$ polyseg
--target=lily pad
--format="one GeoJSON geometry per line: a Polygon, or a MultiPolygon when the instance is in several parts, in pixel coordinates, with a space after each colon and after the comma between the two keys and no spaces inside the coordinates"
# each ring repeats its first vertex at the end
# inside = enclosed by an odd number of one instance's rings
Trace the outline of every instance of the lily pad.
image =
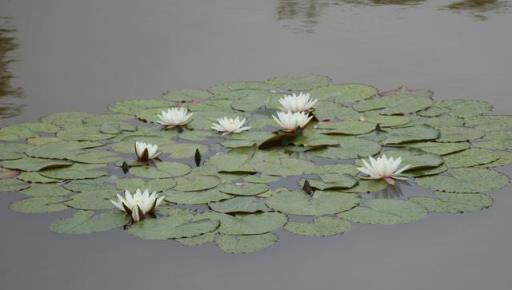
{"type": "Polygon", "coordinates": [[[319,87],[327,86],[332,81],[329,77],[318,75],[287,75],[275,77],[266,81],[269,84],[273,86],[278,88],[291,90],[296,91],[304,91],[319,87]]]}
{"type": "Polygon", "coordinates": [[[416,142],[418,143],[405,144],[409,148],[419,149],[428,152],[439,155],[445,155],[457,152],[463,151],[470,148],[470,144],[466,142],[452,143],[425,142],[416,142]]]}
{"type": "Polygon", "coordinates": [[[138,177],[149,178],[169,178],[181,176],[188,174],[192,170],[188,165],[180,163],[163,161],[156,163],[156,166],[143,166],[131,168],[130,173],[138,177]]]}
{"type": "Polygon", "coordinates": [[[321,87],[317,88],[310,91],[311,96],[318,99],[323,100],[330,100],[334,101],[338,103],[351,103],[369,98],[376,95],[378,91],[375,87],[370,86],[361,84],[334,84],[329,86],[321,87]]]}
{"type": "Polygon", "coordinates": [[[247,183],[235,183],[233,184],[224,184],[219,187],[219,190],[227,194],[245,196],[249,196],[261,194],[269,190],[270,189],[267,185],[263,184],[247,183]]]}
{"type": "Polygon", "coordinates": [[[174,189],[177,191],[201,191],[214,188],[221,183],[221,179],[216,176],[189,175],[187,176],[176,179],[177,185],[174,189]]]}
{"type": "Polygon", "coordinates": [[[170,216],[156,219],[147,219],[131,226],[128,230],[129,234],[143,239],[160,240],[192,237],[197,236],[214,231],[218,228],[219,222],[214,220],[206,219],[197,220],[193,221],[188,218],[184,218],[175,216],[170,216]]]}
{"type": "Polygon", "coordinates": [[[486,134],[483,132],[475,129],[464,127],[440,127],[440,138],[436,141],[441,142],[461,142],[474,140],[482,137],[486,134]]]}
{"type": "Polygon", "coordinates": [[[272,233],[264,233],[266,234],[252,235],[240,235],[236,236],[230,235],[220,235],[216,240],[217,245],[225,252],[228,253],[238,254],[245,253],[251,253],[263,250],[264,249],[270,247],[275,244],[278,240],[277,236],[272,233]]]}
{"type": "Polygon", "coordinates": [[[283,213],[297,215],[307,215],[318,216],[339,213],[350,209],[358,205],[360,200],[356,194],[345,193],[330,191],[317,191],[311,196],[301,191],[286,191],[277,192],[267,199],[267,206],[283,213]]]}
{"type": "Polygon", "coordinates": [[[480,168],[458,168],[451,171],[451,176],[447,175],[439,175],[420,178],[416,180],[419,186],[432,190],[439,191],[462,193],[472,193],[474,192],[481,193],[493,191],[501,188],[505,186],[509,183],[509,178],[504,174],[491,170],[480,168]]]}
{"type": "Polygon", "coordinates": [[[399,89],[382,94],[378,97],[371,99],[361,101],[354,104],[354,109],[361,112],[375,110],[379,110],[380,114],[386,115],[405,114],[413,113],[422,110],[431,106],[433,102],[431,98],[432,93],[427,91],[414,91],[404,87],[399,88],[399,89]]]}
{"type": "Polygon", "coordinates": [[[488,164],[499,159],[501,157],[492,151],[483,149],[472,148],[461,152],[448,155],[444,156],[443,158],[447,166],[451,168],[466,167],[470,167],[479,165],[488,164]]]}
{"type": "Polygon", "coordinates": [[[68,208],[63,202],[69,199],[69,197],[63,196],[46,196],[42,197],[32,197],[27,199],[23,199],[15,202],[10,205],[10,209],[17,212],[35,214],[56,212],[68,209],[68,208]]]}
{"type": "Polygon", "coordinates": [[[204,156],[208,150],[208,146],[201,144],[178,143],[175,144],[166,144],[159,147],[159,150],[164,153],[170,154],[172,158],[176,159],[185,158],[189,158],[194,156],[197,149],[204,156]]]}
{"type": "Polygon", "coordinates": [[[312,236],[330,236],[340,234],[350,229],[352,224],[340,218],[332,217],[316,217],[313,223],[289,222],[285,225],[284,229],[295,234],[301,235],[312,236]]]}
{"type": "Polygon", "coordinates": [[[474,128],[475,129],[485,131],[495,131],[508,130],[512,129],[512,116],[494,116],[496,115],[490,116],[485,115],[483,116],[474,116],[465,118],[465,126],[474,128]]]}
{"type": "Polygon", "coordinates": [[[148,181],[142,179],[136,178],[126,178],[124,179],[120,179],[115,186],[121,190],[127,190],[132,192],[137,189],[146,190],[146,189],[150,192],[159,192],[174,188],[176,185],[176,180],[172,179],[156,179],[148,181]]]}
{"type": "Polygon", "coordinates": [[[70,179],[92,179],[107,175],[106,171],[97,170],[103,167],[103,165],[89,164],[82,164],[76,163],[71,166],[63,168],[61,168],[46,170],[39,172],[44,176],[50,178],[67,180],[70,179]]]}
{"type": "Polygon", "coordinates": [[[67,161],[60,160],[42,159],[27,157],[21,159],[4,161],[0,162],[0,166],[10,169],[14,169],[24,171],[38,171],[46,169],[60,168],[65,167],[72,165],[72,163],[67,161]]]}
{"type": "Polygon", "coordinates": [[[414,197],[409,199],[409,200],[422,206],[430,212],[443,213],[453,213],[451,214],[470,212],[476,212],[491,206],[493,202],[492,198],[490,196],[483,194],[472,194],[450,193],[439,193],[439,199],[436,199],[428,197],[414,197]]]}
{"type": "Polygon", "coordinates": [[[106,189],[108,190],[103,190],[91,192],[85,192],[77,194],[70,196],[68,201],[65,202],[67,205],[76,209],[91,210],[111,209],[115,207],[110,201],[111,199],[114,200],[116,199],[116,195],[118,192],[114,190],[106,189]]]}
{"type": "Polygon", "coordinates": [[[246,213],[265,212],[270,210],[265,204],[265,200],[261,198],[250,196],[240,196],[229,199],[217,202],[211,202],[208,204],[211,209],[217,212],[226,213],[246,213]]]}
{"type": "Polygon", "coordinates": [[[214,242],[216,237],[216,232],[211,232],[193,237],[187,238],[175,239],[181,244],[187,246],[196,246],[203,245],[207,243],[214,242]]]}
{"type": "Polygon", "coordinates": [[[85,211],[79,210],[72,217],[61,219],[54,222],[50,225],[50,230],[51,230],[57,233],[66,234],[87,234],[107,231],[110,230],[121,227],[129,222],[128,216],[122,212],[118,211],[109,211],[95,215],[93,211],[85,211]]]}
{"type": "Polygon", "coordinates": [[[73,192],[66,189],[60,186],[60,184],[34,184],[29,188],[22,191],[21,192],[22,194],[27,195],[32,197],[55,196],[64,196],[72,194],[73,192]]]}
{"type": "Polygon", "coordinates": [[[389,157],[402,158],[403,164],[409,165],[409,170],[423,169],[437,167],[443,164],[443,160],[438,154],[429,153],[419,149],[410,149],[406,150],[390,150],[382,153],[389,157]]]}
{"type": "Polygon", "coordinates": [[[281,228],[287,221],[286,215],[280,213],[272,212],[230,215],[210,212],[198,216],[196,219],[205,217],[220,221],[219,233],[230,235],[252,235],[270,232],[281,228]]]}
{"type": "Polygon", "coordinates": [[[352,222],[367,224],[400,224],[417,222],[427,215],[427,211],[423,207],[413,202],[401,200],[381,199],[367,201],[363,206],[358,207],[343,213],[339,214],[339,216],[352,222]]]}
{"type": "Polygon", "coordinates": [[[28,182],[33,183],[40,183],[44,184],[51,183],[56,183],[62,181],[55,179],[46,177],[42,175],[38,172],[23,172],[17,176],[17,179],[28,182]]]}
{"type": "Polygon", "coordinates": [[[449,110],[449,114],[462,117],[467,117],[476,116],[488,113],[488,112],[492,111],[492,106],[488,102],[477,100],[441,100],[435,102],[434,106],[444,108],[449,110]]]}
{"type": "Polygon", "coordinates": [[[368,133],[374,130],[376,125],[373,123],[349,120],[348,121],[334,122],[326,122],[320,123],[315,127],[325,130],[324,134],[356,135],[368,133]]]}
{"type": "Polygon", "coordinates": [[[13,192],[22,190],[30,187],[31,185],[30,184],[13,178],[8,178],[10,179],[0,179],[0,191],[3,192],[13,192]]]}
{"type": "Polygon", "coordinates": [[[417,141],[422,141],[433,140],[437,139],[440,135],[438,130],[426,125],[419,125],[421,126],[404,127],[400,128],[386,129],[386,137],[383,141],[383,144],[389,145],[390,144],[398,144],[417,141]]]}
{"type": "Polygon", "coordinates": [[[181,204],[206,204],[210,202],[214,202],[229,199],[233,197],[233,196],[223,193],[215,189],[211,190],[192,192],[188,192],[170,191],[165,193],[166,197],[166,200],[174,203],[181,204]]]}

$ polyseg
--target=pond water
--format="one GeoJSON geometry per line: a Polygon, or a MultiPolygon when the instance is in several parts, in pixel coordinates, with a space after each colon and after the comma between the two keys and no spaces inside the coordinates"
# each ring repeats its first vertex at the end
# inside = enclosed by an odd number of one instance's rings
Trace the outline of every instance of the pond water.
{"type": "MultiPolygon", "coordinates": [[[[69,111],[104,112],[107,105],[117,100],[155,97],[167,89],[205,88],[229,80],[261,80],[275,75],[316,73],[330,76],[337,82],[369,83],[385,91],[404,84],[414,88],[433,89],[437,98],[472,98],[486,100],[496,106],[495,113],[508,114],[512,112],[509,83],[512,72],[512,39],[508,37],[512,21],[505,1],[325,1],[233,0],[69,1],[1,0],[0,17],[6,17],[6,31],[2,30],[1,43],[9,43],[7,60],[1,62],[2,82],[3,102],[24,105],[15,117],[2,120],[2,124],[31,121],[52,112],[69,111]]],[[[495,206],[481,212],[461,215],[431,215],[415,224],[384,226],[356,226],[346,234],[330,238],[310,238],[281,233],[279,243],[267,250],[247,255],[228,255],[213,246],[185,247],[173,242],[137,240],[118,231],[85,236],[56,235],[46,228],[60,214],[28,215],[10,212],[7,205],[20,197],[14,194],[0,195],[0,275],[4,289],[153,289],[296,289],[510,289],[512,261],[512,196],[507,188],[493,195],[495,206]]]]}

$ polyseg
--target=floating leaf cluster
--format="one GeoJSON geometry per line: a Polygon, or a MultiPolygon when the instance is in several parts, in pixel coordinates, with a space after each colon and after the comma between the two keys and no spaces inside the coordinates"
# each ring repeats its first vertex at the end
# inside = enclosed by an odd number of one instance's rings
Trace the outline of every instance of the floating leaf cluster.
{"type": "Polygon", "coordinates": [[[117,229],[142,239],[173,239],[184,245],[193,246],[214,242],[227,253],[248,253],[264,249],[277,243],[280,228],[297,235],[326,236],[341,234],[356,224],[395,224],[416,222],[430,213],[452,213],[475,212],[492,205],[491,193],[507,185],[510,179],[494,168],[512,164],[512,116],[490,116],[492,108],[487,102],[475,100],[434,100],[432,91],[401,88],[386,92],[361,84],[332,84],[329,78],[316,75],[301,76],[281,76],[264,81],[223,83],[204,90],[167,91],[158,99],[123,100],[109,106],[111,113],[100,115],[77,112],[53,113],[37,122],[17,124],[0,128],[0,192],[19,192],[26,196],[10,205],[11,210],[26,213],[70,212],[68,216],[57,220],[49,226],[52,231],[65,234],[87,234],[117,229]],[[407,182],[431,191],[430,195],[415,196],[381,180],[360,179],[357,168],[362,165],[361,159],[382,154],[401,159],[410,167],[401,174],[409,178],[407,182]],[[314,106],[310,111],[312,119],[306,127],[292,133],[282,132],[272,118],[281,108],[280,97],[292,94],[309,93],[314,106]],[[133,224],[129,216],[114,207],[110,200],[126,190],[134,192],[138,188],[166,197],[151,217],[133,224]],[[250,129],[227,135],[212,130],[212,123],[223,117],[244,119],[250,129]],[[172,108],[186,108],[190,114],[184,126],[162,128],[161,114],[172,108]],[[160,154],[154,158],[143,157],[144,149],[135,155],[135,141],[158,145],[160,154]]]}

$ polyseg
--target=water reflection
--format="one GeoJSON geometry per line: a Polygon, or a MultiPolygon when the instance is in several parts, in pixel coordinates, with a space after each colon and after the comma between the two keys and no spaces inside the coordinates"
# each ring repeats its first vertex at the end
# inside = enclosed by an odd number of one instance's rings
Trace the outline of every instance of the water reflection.
{"type": "MultiPolygon", "coordinates": [[[[427,0],[278,0],[277,9],[277,21],[289,22],[294,28],[304,32],[312,32],[314,27],[318,22],[322,14],[327,8],[335,6],[351,5],[358,6],[399,6],[403,8],[410,7],[414,7],[427,2],[427,0]]],[[[492,12],[501,12],[507,5],[507,0],[464,0],[460,1],[456,0],[454,2],[443,7],[440,7],[456,12],[467,11],[481,19],[487,19],[486,14],[492,12]]]]}
{"type": "Polygon", "coordinates": [[[7,99],[14,97],[19,97],[21,93],[19,88],[15,87],[12,83],[13,76],[9,70],[9,65],[14,61],[12,53],[17,48],[17,44],[12,34],[14,31],[9,19],[0,17],[0,119],[14,116],[19,114],[21,109],[19,105],[8,102],[7,99]]]}
{"type": "Polygon", "coordinates": [[[504,10],[508,5],[507,1],[499,0],[464,0],[460,1],[457,1],[450,4],[445,7],[447,9],[458,12],[463,11],[471,12],[474,16],[483,20],[487,19],[486,13],[491,12],[500,12],[504,10]]]}

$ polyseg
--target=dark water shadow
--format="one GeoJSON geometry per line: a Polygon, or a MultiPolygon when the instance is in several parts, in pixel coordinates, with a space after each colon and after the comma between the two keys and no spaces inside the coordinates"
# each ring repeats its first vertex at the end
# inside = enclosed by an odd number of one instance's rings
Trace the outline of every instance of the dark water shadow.
{"type": "Polygon", "coordinates": [[[13,84],[13,76],[9,68],[10,64],[16,60],[13,55],[18,45],[13,35],[15,31],[9,18],[0,17],[0,119],[12,117],[21,113],[22,106],[10,101],[12,99],[21,97],[21,88],[17,87],[13,84]]]}
{"type": "MultiPolygon", "coordinates": [[[[276,9],[277,21],[286,22],[285,26],[289,27],[298,32],[312,33],[316,25],[320,22],[320,18],[325,12],[329,8],[348,5],[355,6],[380,7],[385,6],[398,6],[402,8],[408,8],[417,7],[427,2],[427,0],[278,0],[276,9]]],[[[509,0],[464,0],[460,1],[456,0],[449,4],[441,7],[440,10],[448,10],[459,13],[464,12],[468,12],[480,20],[485,20],[489,17],[491,13],[497,13],[504,12],[508,6],[509,0]]]]}

